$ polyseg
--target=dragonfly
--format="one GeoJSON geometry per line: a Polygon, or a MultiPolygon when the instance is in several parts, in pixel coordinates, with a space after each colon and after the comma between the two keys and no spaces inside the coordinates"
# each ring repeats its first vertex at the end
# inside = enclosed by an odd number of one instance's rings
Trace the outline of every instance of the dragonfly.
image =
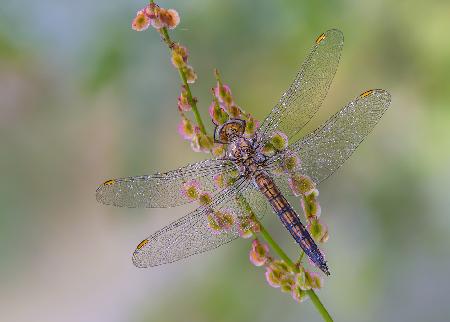
{"type": "Polygon", "coordinates": [[[265,213],[272,211],[276,214],[295,241],[315,265],[326,274],[330,273],[323,254],[301,221],[299,216],[285,196],[292,195],[288,182],[288,175],[277,170],[284,157],[295,155],[300,161],[298,172],[309,177],[317,185],[324,181],[343,164],[374,127],[390,105],[391,97],[387,91],[380,89],[367,90],[358,96],[316,129],[302,138],[297,138],[299,133],[316,113],[321,106],[336,72],[343,47],[344,38],[341,31],[332,28],[318,37],[291,85],[251,137],[244,135],[246,120],[238,118],[231,119],[215,128],[214,141],[225,145],[226,153],[224,157],[210,159],[185,166],[169,172],[107,180],[96,191],[96,199],[103,204],[121,207],[135,207],[160,208],[180,206],[191,202],[182,192],[187,182],[194,180],[201,185],[203,190],[212,192],[210,200],[196,209],[146,238],[136,248],[131,259],[136,267],[150,267],[174,262],[192,255],[214,249],[239,237],[237,224],[217,232],[211,230],[210,214],[231,213],[241,219],[249,215],[242,209],[248,207],[259,221],[265,213]],[[282,132],[291,144],[284,149],[267,156],[262,149],[275,134],[282,132]],[[218,189],[214,179],[222,174],[233,178],[229,185],[218,189]]]}

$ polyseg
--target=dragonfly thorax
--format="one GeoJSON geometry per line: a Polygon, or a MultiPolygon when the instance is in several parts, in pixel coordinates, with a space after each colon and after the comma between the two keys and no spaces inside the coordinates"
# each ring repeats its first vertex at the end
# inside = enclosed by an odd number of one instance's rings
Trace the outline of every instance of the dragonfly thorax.
{"type": "Polygon", "coordinates": [[[243,161],[253,156],[255,151],[250,140],[247,139],[243,137],[239,137],[232,141],[228,146],[227,153],[228,151],[227,155],[230,159],[238,161],[243,161]]]}

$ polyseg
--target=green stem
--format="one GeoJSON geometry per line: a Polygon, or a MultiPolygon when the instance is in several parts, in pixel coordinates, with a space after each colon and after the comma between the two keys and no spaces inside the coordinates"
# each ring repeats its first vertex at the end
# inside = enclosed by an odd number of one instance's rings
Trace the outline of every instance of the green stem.
{"type": "MultiPolygon", "coordinates": [[[[201,132],[206,135],[206,130],[203,122],[197,107],[197,103],[195,98],[193,96],[188,82],[187,81],[187,77],[185,72],[183,68],[179,68],[178,70],[186,90],[188,100],[190,104],[196,120],[201,132]]],[[[162,36],[164,41],[169,47],[171,49],[174,43],[171,39],[167,30],[168,29],[164,27],[160,29],[160,32],[162,36]]]]}

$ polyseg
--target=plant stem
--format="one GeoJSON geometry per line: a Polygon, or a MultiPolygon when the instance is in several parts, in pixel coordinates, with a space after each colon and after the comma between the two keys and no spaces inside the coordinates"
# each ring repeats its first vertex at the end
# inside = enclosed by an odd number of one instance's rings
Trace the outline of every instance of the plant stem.
{"type": "MultiPolygon", "coordinates": [[[[195,117],[198,124],[201,132],[206,135],[206,132],[204,124],[198,110],[197,105],[196,99],[193,96],[188,82],[187,81],[187,77],[184,69],[183,68],[179,68],[178,70],[186,90],[188,100],[190,104],[195,117]]],[[[169,35],[168,31],[166,27],[160,28],[160,32],[162,36],[164,41],[168,46],[171,51],[174,44],[169,35]]]]}

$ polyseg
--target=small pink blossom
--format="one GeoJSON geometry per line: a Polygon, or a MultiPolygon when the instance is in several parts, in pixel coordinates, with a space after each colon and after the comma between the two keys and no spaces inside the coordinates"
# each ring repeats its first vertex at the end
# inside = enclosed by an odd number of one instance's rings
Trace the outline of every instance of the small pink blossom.
{"type": "Polygon", "coordinates": [[[289,173],[292,173],[298,170],[300,166],[300,159],[295,153],[291,153],[287,155],[286,155],[283,160],[282,162],[282,166],[285,171],[289,173]]]}
{"type": "Polygon", "coordinates": [[[213,234],[219,234],[225,231],[227,231],[233,226],[234,222],[234,218],[231,212],[227,211],[228,210],[220,211],[214,211],[214,210],[207,214],[208,224],[208,226],[211,230],[213,234]]]}
{"type": "Polygon", "coordinates": [[[198,200],[201,206],[205,206],[211,203],[212,201],[212,197],[210,193],[206,192],[201,192],[198,197],[198,200]]]}
{"type": "Polygon", "coordinates": [[[180,19],[179,15],[177,11],[173,9],[165,9],[161,8],[159,12],[159,18],[165,27],[170,28],[168,29],[173,29],[177,27],[180,21],[180,19]]]}
{"type": "Polygon", "coordinates": [[[219,125],[223,124],[224,123],[228,120],[228,116],[226,112],[218,105],[216,101],[213,101],[210,106],[209,109],[209,114],[214,124],[219,125]]]}
{"type": "Polygon", "coordinates": [[[316,186],[314,182],[308,176],[299,174],[300,173],[293,173],[288,180],[288,183],[294,195],[297,196],[305,195],[307,196],[313,193],[316,188],[316,186]]]}
{"type": "Polygon", "coordinates": [[[199,197],[200,192],[201,194],[200,184],[197,180],[193,179],[183,184],[182,191],[183,195],[188,199],[192,201],[198,199],[199,197]]]}
{"type": "Polygon", "coordinates": [[[226,106],[225,108],[228,114],[231,118],[241,118],[242,114],[242,111],[239,106],[238,106],[234,104],[230,105],[224,105],[226,106]]]}
{"type": "Polygon", "coordinates": [[[214,145],[212,149],[212,153],[214,156],[219,158],[224,156],[225,154],[225,146],[223,144],[219,143],[214,143],[214,145]]]}
{"type": "Polygon", "coordinates": [[[259,121],[254,118],[251,114],[248,114],[247,116],[246,125],[245,134],[247,137],[251,137],[256,131],[259,127],[259,121]]]}
{"type": "Polygon", "coordinates": [[[171,61],[174,67],[179,69],[184,67],[187,62],[188,57],[188,53],[187,48],[177,43],[172,46],[172,50],[171,61]]]}
{"type": "Polygon", "coordinates": [[[202,133],[198,127],[197,126],[194,130],[195,134],[191,142],[191,148],[196,152],[200,152],[209,153],[213,146],[214,142],[212,138],[202,133]]]}
{"type": "Polygon", "coordinates": [[[187,65],[184,70],[186,75],[187,82],[192,84],[193,82],[194,84],[197,79],[197,75],[194,70],[192,66],[187,65]]]}
{"type": "Polygon", "coordinates": [[[247,239],[251,237],[256,233],[260,232],[260,226],[258,222],[247,216],[243,216],[245,217],[241,217],[239,222],[238,229],[239,234],[241,238],[247,239]]]}
{"type": "Polygon", "coordinates": [[[319,289],[323,287],[323,278],[318,274],[320,273],[312,272],[306,272],[307,278],[308,281],[311,286],[311,288],[315,289],[319,289]]]}
{"type": "Polygon", "coordinates": [[[273,135],[270,141],[270,142],[275,149],[279,151],[281,151],[288,147],[288,140],[287,135],[280,131],[276,131],[273,135]]]}
{"type": "Polygon", "coordinates": [[[189,102],[188,95],[185,86],[183,85],[181,89],[181,92],[178,98],[178,107],[179,111],[184,112],[190,111],[191,110],[191,106],[189,102]]]}
{"type": "Polygon", "coordinates": [[[132,22],[132,29],[136,31],[141,31],[145,30],[149,27],[150,23],[150,18],[145,14],[145,10],[139,10],[136,15],[132,22]]]}
{"type": "Polygon", "coordinates": [[[292,273],[289,268],[284,261],[278,260],[274,260],[267,266],[265,275],[267,281],[270,286],[277,288],[281,286],[282,286],[284,280],[291,278],[289,277],[292,273]]]}
{"type": "Polygon", "coordinates": [[[307,293],[299,287],[298,286],[294,286],[292,289],[291,294],[292,298],[298,303],[304,302],[308,297],[307,298],[307,293]]]}
{"type": "Polygon", "coordinates": [[[268,246],[265,244],[260,243],[258,239],[254,239],[252,243],[252,246],[251,250],[249,254],[249,258],[253,265],[257,266],[261,266],[265,264],[268,260],[268,256],[269,250],[268,246]]]}
{"type": "Polygon", "coordinates": [[[319,217],[321,213],[321,208],[317,199],[318,192],[315,188],[312,194],[307,195],[303,195],[301,199],[301,206],[306,218],[309,220],[315,218],[319,217]]]}
{"type": "Polygon", "coordinates": [[[230,88],[228,85],[221,85],[220,81],[219,83],[218,81],[217,84],[215,88],[214,89],[215,96],[218,98],[219,102],[223,103],[227,106],[230,106],[233,102],[233,100],[230,88]]]}
{"type": "Polygon", "coordinates": [[[281,291],[287,293],[291,293],[292,289],[295,287],[295,283],[291,274],[284,279],[282,281],[280,287],[281,287],[281,291]]]}
{"type": "Polygon", "coordinates": [[[281,285],[281,274],[278,272],[269,267],[267,267],[266,270],[265,275],[267,283],[272,287],[277,288],[279,288],[281,285]]]}
{"type": "Polygon", "coordinates": [[[183,117],[181,120],[181,121],[178,126],[178,132],[183,139],[188,140],[192,140],[192,137],[193,139],[195,133],[194,128],[192,124],[187,118],[183,117]]]}

